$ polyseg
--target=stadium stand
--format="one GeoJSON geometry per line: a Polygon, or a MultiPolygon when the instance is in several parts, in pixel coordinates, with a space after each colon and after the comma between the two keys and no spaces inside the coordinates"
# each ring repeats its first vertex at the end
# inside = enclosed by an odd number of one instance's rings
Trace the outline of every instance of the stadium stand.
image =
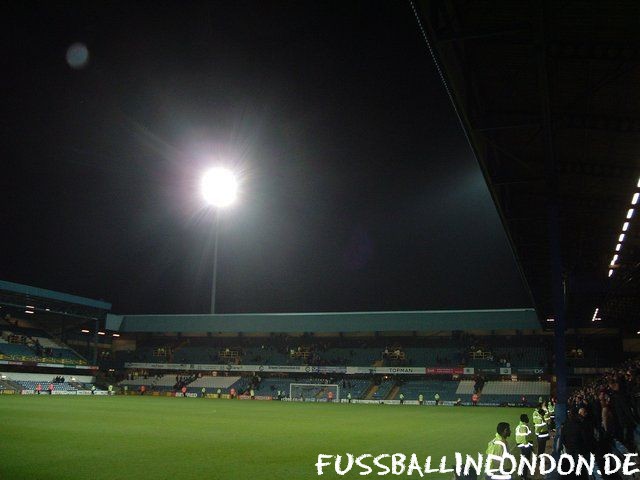
{"type": "Polygon", "coordinates": [[[424,395],[425,400],[429,401],[433,400],[436,393],[438,393],[443,401],[449,401],[454,400],[459,382],[449,381],[427,380],[413,380],[402,383],[395,398],[402,392],[407,400],[416,400],[420,394],[424,395]]]}
{"type": "MultiPolygon", "coordinates": [[[[22,389],[34,391],[39,383],[42,387],[44,393],[46,391],[51,379],[44,381],[18,381],[16,382],[24,388],[22,389]]],[[[59,390],[66,391],[77,390],[77,384],[72,385],[71,383],[65,382],[54,382],[54,390],[59,390]]]]}
{"type": "MultiPolygon", "coordinates": [[[[480,396],[480,404],[520,404],[522,396],[528,397],[528,403],[536,403],[539,396],[547,400],[550,395],[550,383],[545,381],[487,381],[483,387],[480,396]]],[[[474,381],[461,381],[456,390],[455,394],[466,402],[474,392],[474,381]]]]}
{"type": "Polygon", "coordinates": [[[410,365],[457,365],[463,363],[463,354],[461,349],[453,348],[442,348],[437,347],[433,348],[408,348],[404,350],[407,358],[406,363],[410,365]]]}
{"type": "Polygon", "coordinates": [[[190,383],[188,387],[199,390],[203,387],[207,389],[216,390],[219,388],[226,391],[230,389],[233,384],[237,382],[241,378],[236,376],[231,377],[209,376],[203,376],[190,383]]]}
{"type": "Polygon", "coordinates": [[[395,385],[395,380],[383,380],[380,384],[377,389],[373,394],[371,398],[375,400],[382,400],[386,399],[391,391],[395,385]]]}
{"type": "MultiPolygon", "coordinates": [[[[24,361],[37,361],[49,363],[60,363],[67,364],[71,363],[80,364],[87,364],[86,360],[76,353],[71,348],[52,339],[48,333],[41,329],[28,326],[18,326],[16,321],[12,324],[4,319],[0,321],[0,354],[3,358],[24,361]]],[[[20,323],[26,324],[24,320],[20,323]]]]}
{"type": "Polygon", "coordinates": [[[359,379],[351,379],[344,382],[343,393],[340,395],[344,398],[346,398],[347,394],[351,393],[353,399],[362,399],[364,396],[371,383],[371,380],[359,379]]]}

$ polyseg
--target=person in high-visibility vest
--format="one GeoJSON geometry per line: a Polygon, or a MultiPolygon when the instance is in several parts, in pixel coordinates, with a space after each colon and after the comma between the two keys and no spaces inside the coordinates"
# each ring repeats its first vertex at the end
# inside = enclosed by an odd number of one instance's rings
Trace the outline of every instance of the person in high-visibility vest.
{"type": "Polygon", "coordinates": [[[419,405],[423,405],[424,398],[425,397],[421,394],[420,393],[418,397],[419,405]]]}
{"type": "Polygon", "coordinates": [[[92,385],[91,388],[91,395],[95,395],[96,386],[94,385],[92,385]]]}
{"type": "Polygon", "coordinates": [[[533,415],[534,429],[537,440],[537,454],[539,455],[546,452],[546,446],[549,435],[548,426],[544,418],[545,414],[541,404],[538,409],[534,411],[533,415]]]}
{"type": "Polygon", "coordinates": [[[400,393],[399,397],[401,406],[403,403],[404,405],[404,394],[402,393],[400,393]]]}
{"type": "Polygon", "coordinates": [[[219,387],[217,390],[217,398],[221,398],[221,390],[219,387]]]}
{"type": "MultiPolygon", "coordinates": [[[[531,442],[533,434],[529,426],[529,418],[527,414],[520,414],[520,421],[515,431],[515,437],[517,446],[520,451],[521,456],[531,460],[533,445],[531,442]]],[[[522,478],[527,479],[526,471],[522,478]]]]}
{"type": "Polygon", "coordinates": [[[350,405],[352,398],[351,392],[348,392],[347,397],[348,402],[350,405]]]}
{"type": "Polygon", "coordinates": [[[108,387],[108,393],[109,391],[108,395],[110,396],[113,395],[113,385],[110,384],[108,387]]]}
{"type": "Polygon", "coordinates": [[[205,398],[206,396],[206,388],[204,387],[203,386],[201,390],[202,394],[202,398],[205,398]]]}
{"type": "Polygon", "coordinates": [[[437,392],[434,397],[435,401],[435,404],[436,406],[439,405],[440,401],[440,396],[437,392]]]}
{"type": "Polygon", "coordinates": [[[555,404],[553,400],[554,399],[550,399],[548,405],[547,412],[549,416],[549,426],[551,430],[555,430],[555,404]]]}
{"type": "MultiPolygon", "coordinates": [[[[510,453],[509,449],[508,438],[511,435],[510,426],[507,422],[500,422],[497,426],[495,437],[489,442],[486,452],[487,455],[494,455],[498,457],[502,457],[506,454],[510,453]]],[[[492,460],[489,464],[489,469],[495,469],[496,471],[491,474],[487,474],[488,480],[511,480],[511,475],[502,475],[499,471],[499,466],[497,460],[492,460]]],[[[509,464],[505,462],[504,468],[509,469],[509,464]]]]}
{"type": "Polygon", "coordinates": [[[255,398],[255,393],[253,388],[251,388],[250,391],[250,396],[251,400],[254,400],[255,398]]]}

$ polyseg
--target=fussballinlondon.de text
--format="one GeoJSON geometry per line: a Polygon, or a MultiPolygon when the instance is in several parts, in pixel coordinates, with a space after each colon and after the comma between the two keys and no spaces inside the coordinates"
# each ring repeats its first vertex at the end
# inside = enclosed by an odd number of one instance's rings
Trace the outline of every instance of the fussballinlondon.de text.
{"type": "Polygon", "coordinates": [[[451,473],[455,472],[458,476],[475,472],[478,477],[484,474],[495,480],[507,480],[513,478],[516,474],[521,477],[525,473],[532,475],[538,473],[545,475],[554,471],[561,475],[579,475],[583,473],[592,476],[595,472],[608,475],[620,472],[625,476],[640,473],[640,469],[636,468],[638,453],[629,453],[621,457],[611,454],[604,455],[602,463],[598,465],[593,454],[588,457],[580,455],[573,456],[565,454],[560,455],[557,459],[548,454],[532,454],[531,459],[521,457],[517,459],[509,454],[501,456],[479,454],[475,457],[455,452],[453,456],[455,465],[447,467],[447,456],[432,459],[431,455],[421,458],[416,454],[405,455],[401,453],[389,454],[367,454],[355,455],[348,453],[342,455],[318,454],[315,466],[319,476],[332,470],[339,475],[354,474],[363,475],[399,475],[423,477],[429,475],[451,473]]]}

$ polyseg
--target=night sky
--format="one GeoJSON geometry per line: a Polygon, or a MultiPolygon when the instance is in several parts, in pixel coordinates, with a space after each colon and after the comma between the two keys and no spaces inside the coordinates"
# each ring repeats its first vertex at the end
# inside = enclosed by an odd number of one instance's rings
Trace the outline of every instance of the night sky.
{"type": "Polygon", "coordinates": [[[206,168],[222,163],[241,173],[240,201],[224,212],[220,232],[218,312],[285,312],[527,307],[531,305],[489,193],[436,72],[408,2],[181,2],[151,3],[133,2],[55,6],[16,1],[4,6],[2,23],[5,65],[2,81],[2,206],[1,279],[111,301],[116,313],[201,313],[208,312],[212,263],[213,217],[199,193],[199,179],[206,168]],[[86,43],[91,58],[83,69],[71,69],[64,55],[74,42],[86,43]]]}

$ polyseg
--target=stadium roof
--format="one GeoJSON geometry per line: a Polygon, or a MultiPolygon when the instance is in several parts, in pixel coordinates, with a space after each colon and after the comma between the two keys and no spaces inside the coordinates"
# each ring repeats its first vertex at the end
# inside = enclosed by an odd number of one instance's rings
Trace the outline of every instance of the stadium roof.
{"type": "Polygon", "coordinates": [[[33,306],[32,310],[37,311],[68,314],[76,314],[80,311],[72,307],[77,306],[82,307],[82,313],[86,313],[86,308],[104,311],[109,311],[111,308],[111,304],[104,301],[91,299],[70,294],[0,280],[0,304],[22,308],[28,306],[33,306]]]}
{"type": "Polygon", "coordinates": [[[640,314],[640,211],[628,213],[634,196],[640,189],[640,28],[640,3],[636,1],[598,2],[571,1],[559,2],[516,2],[504,0],[481,2],[465,0],[418,0],[415,12],[433,57],[480,165],[541,318],[553,315],[552,272],[560,270],[566,288],[567,326],[578,326],[599,316],[605,322],[637,328],[629,322],[640,314]],[[625,221],[630,221],[623,241],[619,241],[625,221]],[[618,255],[611,268],[614,253],[618,255]]]}
{"type": "Polygon", "coordinates": [[[535,311],[531,309],[506,309],[504,310],[456,310],[392,312],[293,313],[267,314],[167,315],[131,315],[125,316],[107,315],[106,329],[122,332],[210,333],[295,333],[312,332],[316,333],[446,331],[479,329],[483,330],[540,329],[535,311]]]}

